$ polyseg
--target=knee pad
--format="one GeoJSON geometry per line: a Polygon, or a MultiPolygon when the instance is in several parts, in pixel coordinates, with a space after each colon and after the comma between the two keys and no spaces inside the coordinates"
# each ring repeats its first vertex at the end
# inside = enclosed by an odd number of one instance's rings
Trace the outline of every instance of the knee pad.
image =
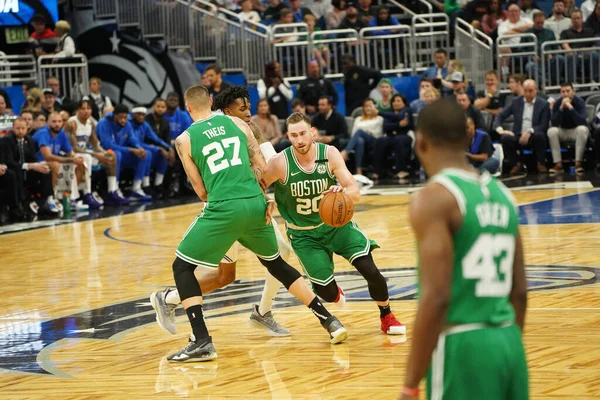
{"type": "Polygon", "coordinates": [[[337,282],[334,280],[324,286],[314,284],[313,286],[316,294],[323,300],[327,302],[332,303],[337,299],[339,290],[338,287],[337,282]]]}
{"type": "Polygon", "coordinates": [[[301,274],[295,269],[286,262],[280,256],[273,260],[269,261],[259,258],[260,262],[266,267],[270,274],[282,283],[287,289],[299,278],[301,278],[301,274]]]}
{"type": "Polygon", "coordinates": [[[193,272],[197,266],[181,259],[176,257],[172,265],[173,272],[175,281],[180,297],[182,301],[188,298],[202,295],[200,287],[193,272]]]}

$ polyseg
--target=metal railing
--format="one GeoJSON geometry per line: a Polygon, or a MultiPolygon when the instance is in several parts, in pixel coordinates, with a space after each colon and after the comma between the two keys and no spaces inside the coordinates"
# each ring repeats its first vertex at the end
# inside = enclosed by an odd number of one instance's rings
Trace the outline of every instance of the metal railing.
{"type": "Polygon", "coordinates": [[[94,0],[72,0],[73,7],[76,8],[93,8],[94,6],[94,0]]]}
{"type": "Polygon", "coordinates": [[[548,77],[544,88],[546,92],[555,91],[560,90],[560,81],[570,81],[576,89],[591,89],[597,87],[600,83],[600,63],[599,59],[600,45],[600,39],[598,38],[568,40],[544,42],[541,47],[540,64],[542,75],[548,77]],[[563,49],[562,44],[576,45],[585,44],[585,47],[573,49],[563,49]]]}
{"type": "Polygon", "coordinates": [[[94,15],[95,13],[96,18],[113,18],[117,15],[115,14],[117,0],[94,0],[92,6],[93,4],[94,15]]]}
{"type": "Polygon", "coordinates": [[[414,56],[414,71],[418,72],[426,70],[434,56],[436,50],[440,48],[446,49],[450,48],[450,19],[445,13],[434,13],[432,14],[426,14],[414,15],[412,18],[412,28],[414,56]]]}
{"type": "Polygon", "coordinates": [[[242,23],[244,38],[244,57],[247,61],[245,65],[245,74],[247,81],[254,83],[263,77],[265,64],[273,60],[273,55],[270,49],[269,27],[265,25],[244,20],[242,23]]]}
{"type": "Polygon", "coordinates": [[[115,15],[116,21],[118,28],[129,27],[137,26],[140,22],[140,16],[141,12],[140,4],[140,0],[120,0],[116,2],[115,15]]]}
{"type": "Polygon", "coordinates": [[[313,58],[307,24],[303,23],[293,23],[291,24],[277,24],[270,26],[270,39],[273,50],[273,59],[280,63],[283,74],[289,81],[302,80],[306,75],[307,61],[313,58]]]}
{"type": "Polygon", "coordinates": [[[226,28],[224,23],[220,23],[216,17],[217,7],[213,4],[203,0],[197,0],[190,3],[190,17],[192,21],[192,28],[191,49],[194,60],[200,62],[213,62],[217,60],[217,50],[221,45],[221,38],[226,28]]]}
{"type": "Polygon", "coordinates": [[[167,35],[168,29],[168,13],[170,10],[170,0],[160,1],[162,2],[140,0],[140,27],[143,38],[161,38],[167,35]]]}
{"type": "MultiPolygon", "coordinates": [[[[534,77],[534,79],[539,80],[537,59],[538,55],[537,53],[538,45],[537,37],[532,33],[515,34],[499,36],[496,40],[497,58],[498,66],[501,71],[506,71],[506,67],[511,74],[520,73],[534,77]],[[519,42],[513,42],[514,39],[519,39],[519,42]]],[[[502,73],[500,79],[501,88],[505,91],[508,87],[508,74],[502,73]]]]}
{"type": "Polygon", "coordinates": [[[357,62],[359,61],[359,33],[352,29],[337,29],[314,32],[311,35],[311,41],[309,46],[311,58],[314,58],[313,54],[315,48],[319,48],[326,45],[331,55],[331,59],[324,77],[331,78],[339,78],[343,77],[343,69],[342,56],[346,54],[352,54],[357,62]]]}
{"type": "Polygon", "coordinates": [[[455,24],[455,39],[456,59],[461,60],[472,82],[478,84],[485,81],[485,76],[486,72],[492,70],[494,65],[493,54],[493,43],[492,39],[480,31],[473,28],[473,26],[460,18],[457,18],[455,24]]]}
{"type": "Polygon", "coordinates": [[[0,86],[9,86],[18,85],[22,83],[33,82],[37,82],[37,66],[36,61],[33,55],[7,55],[0,51],[0,86]]]}
{"type": "Polygon", "coordinates": [[[60,88],[60,95],[67,97],[74,101],[78,101],[83,96],[89,94],[89,77],[87,57],[83,54],[76,54],[72,57],[57,57],[54,55],[47,55],[38,57],[38,86],[45,87],[48,78],[55,77],[59,80],[60,88]]]}
{"type": "Polygon", "coordinates": [[[360,46],[361,51],[360,62],[364,66],[381,70],[383,74],[392,73],[413,73],[413,60],[412,31],[410,26],[406,25],[395,25],[384,27],[371,27],[362,29],[359,33],[361,45],[360,46]],[[373,35],[377,32],[382,30],[389,30],[390,33],[382,35],[373,35]]]}

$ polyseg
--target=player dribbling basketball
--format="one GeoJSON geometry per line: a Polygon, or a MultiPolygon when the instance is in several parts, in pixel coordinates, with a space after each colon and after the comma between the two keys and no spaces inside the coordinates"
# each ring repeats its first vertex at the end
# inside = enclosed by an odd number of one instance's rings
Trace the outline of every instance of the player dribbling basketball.
{"type": "Polygon", "coordinates": [[[280,212],[286,223],[288,238],[313,286],[314,292],[324,300],[330,302],[339,302],[345,295],[334,279],[333,253],[343,256],[358,270],[368,283],[369,292],[380,308],[381,330],[387,334],[406,334],[406,327],[396,319],[390,308],[388,289],[385,279],[377,268],[371,255],[371,251],[378,247],[374,241],[370,241],[353,221],[339,228],[335,228],[325,225],[319,215],[319,202],[324,194],[332,192],[344,192],[356,203],[361,197],[356,181],[347,169],[339,152],[335,147],[313,142],[314,129],[306,116],[295,112],[287,119],[288,135],[293,145],[280,153],[269,162],[264,178],[266,186],[275,183],[275,198],[280,212]],[[335,185],[335,177],[340,182],[341,186],[335,185]]]}

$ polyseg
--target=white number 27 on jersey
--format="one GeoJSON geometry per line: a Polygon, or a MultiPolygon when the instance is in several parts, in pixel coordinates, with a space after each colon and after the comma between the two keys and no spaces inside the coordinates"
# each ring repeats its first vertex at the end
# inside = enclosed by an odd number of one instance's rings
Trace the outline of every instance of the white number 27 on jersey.
{"type": "Polygon", "coordinates": [[[240,145],[240,141],[238,137],[225,138],[220,142],[214,142],[207,145],[201,150],[204,156],[210,155],[207,159],[207,163],[212,174],[214,174],[231,166],[241,165],[242,161],[239,157],[240,145]],[[228,148],[232,146],[233,144],[233,155],[230,161],[224,158],[225,155],[224,148],[228,148]]]}
{"type": "Polygon", "coordinates": [[[506,296],[510,293],[512,286],[513,267],[515,248],[515,236],[506,234],[481,234],[462,261],[462,265],[463,277],[467,279],[479,279],[476,284],[475,293],[477,297],[502,297],[506,296]],[[499,279],[498,271],[504,275],[504,280],[499,279]]]}

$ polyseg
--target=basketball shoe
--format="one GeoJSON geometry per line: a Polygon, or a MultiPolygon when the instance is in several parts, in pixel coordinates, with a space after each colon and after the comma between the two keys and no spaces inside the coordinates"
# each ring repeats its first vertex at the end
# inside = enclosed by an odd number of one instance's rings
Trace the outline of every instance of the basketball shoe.
{"type": "Polygon", "coordinates": [[[274,320],[272,312],[270,311],[261,316],[258,309],[258,305],[253,305],[253,311],[249,318],[250,322],[258,326],[266,329],[271,336],[287,336],[291,335],[290,331],[282,326],[274,320]]]}
{"type": "Polygon", "coordinates": [[[393,313],[390,313],[381,319],[381,330],[385,333],[389,335],[406,335],[406,326],[397,320],[393,313]]]}
{"type": "Polygon", "coordinates": [[[191,334],[188,345],[181,350],[168,356],[167,360],[171,362],[203,362],[212,360],[218,357],[210,336],[201,340],[196,340],[193,334],[191,334]]]}
{"type": "Polygon", "coordinates": [[[166,295],[173,289],[167,288],[162,292],[153,292],[150,296],[150,301],[152,306],[156,313],[156,321],[163,330],[173,335],[177,334],[177,329],[175,323],[175,310],[177,306],[176,304],[170,304],[166,303],[166,295]]]}
{"type": "Polygon", "coordinates": [[[335,316],[331,316],[324,322],[323,327],[330,333],[330,343],[335,344],[343,342],[348,337],[348,333],[345,327],[341,323],[335,316]]]}

